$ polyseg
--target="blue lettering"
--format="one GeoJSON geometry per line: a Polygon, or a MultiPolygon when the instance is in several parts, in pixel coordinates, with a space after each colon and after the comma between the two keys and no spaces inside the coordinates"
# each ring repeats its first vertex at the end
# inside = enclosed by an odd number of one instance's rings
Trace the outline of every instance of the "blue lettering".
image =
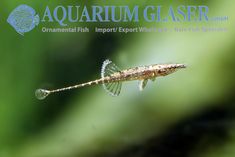
{"type": "Polygon", "coordinates": [[[81,17],[79,21],[82,22],[83,22],[83,17],[87,18],[86,19],[86,22],[91,22],[90,15],[89,17],[88,11],[86,6],[84,6],[81,17]]]}
{"type": "Polygon", "coordinates": [[[105,10],[105,18],[104,22],[110,22],[109,17],[109,6],[104,6],[105,10]]]}
{"type": "Polygon", "coordinates": [[[66,9],[62,6],[57,6],[54,10],[54,17],[57,22],[62,26],[66,26],[68,25],[63,23],[67,16],[67,14],[66,9]],[[58,17],[58,9],[62,9],[62,17],[60,20],[58,17]]]}
{"type": "Polygon", "coordinates": [[[150,19],[148,15],[149,15],[148,12],[150,8],[152,11],[156,8],[153,6],[147,6],[144,10],[144,19],[148,22],[153,22],[155,19],[155,14],[153,13],[150,14],[150,19]]]}
{"type": "Polygon", "coordinates": [[[196,9],[197,9],[196,6],[188,6],[187,10],[188,8],[188,21],[191,21],[191,16],[194,16],[195,18],[194,18],[196,21],[195,13],[196,9]],[[191,10],[192,7],[193,10],[191,10]]]}
{"type": "Polygon", "coordinates": [[[92,14],[93,12],[92,18],[93,18],[92,22],[97,22],[97,18],[98,18],[100,22],[104,22],[103,21],[101,14],[103,12],[103,8],[100,6],[92,6],[92,14]]]}
{"type": "Polygon", "coordinates": [[[53,18],[52,18],[50,10],[48,6],[47,6],[44,13],[43,17],[41,21],[43,22],[47,21],[45,20],[46,16],[49,20],[49,22],[53,22],[53,18]]]}
{"type": "Polygon", "coordinates": [[[209,10],[208,6],[199,6],[199,20],[202,21],[202,16],[204,16],[205,20],[208,21],[208,15],[207,15],[209,11],[209,10]],[[203,8],[205,10],[203,13],[203,8]]]}
{"type": "Polygon", "coordinates": [[[184,11],[182,10],[185,10],[185,6],[182,5],[178,7],[178,13],[183,16],[183,21],[186,21],[186,16],[184,11]]]}
{"type": "Polygon", "coordinates": [[[79,17],[78,18],[79,12],[79,10],[80,6],[74,6],[76,7],[76,11],[75,14],[76,18],[74,20],[72,17],[73,12],[72,11],[73,6],[68,6],[68,20],[71,22],[77,22],[79,17]]]}
{"type": "Polygon", "coordinates": [[[135,22],[138,22],[139,21],[138,14],[138,6],[135,6],[132,12],[132,14],[128,6],[125,6],[124,9],[124,17],[123,22],[133,21],[132,20],[135,22]],[[134,21],[133,19],[134,16],[134,21]]]}
{"type": "Polygon", "coordinates": [[[172,5],[169,10],[169,14],[167,15],[171,16],[172,20],[175,21],[176,21],[173,8],[172,5]]]}
{"type": "Polygon", "coordinates": [[[111,6],[111,17],[113,22],[120,22],[122,19],[122,8],[123,7],[119,6],[119,19],[116,19],[116,14],[117,14],[116,10],[116,6],[111,6]]]}

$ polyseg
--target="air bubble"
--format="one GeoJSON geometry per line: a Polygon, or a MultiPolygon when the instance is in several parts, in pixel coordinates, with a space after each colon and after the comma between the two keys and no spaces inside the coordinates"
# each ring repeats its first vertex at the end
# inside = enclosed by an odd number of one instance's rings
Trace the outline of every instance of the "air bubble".
{"type": "Polygon", "coordinates": [[[48,90],[42,89],[38,89],[35,91],[35,95],[37,99],[42,100],[46,98],[50,93],[50,91],[48,90]]]}

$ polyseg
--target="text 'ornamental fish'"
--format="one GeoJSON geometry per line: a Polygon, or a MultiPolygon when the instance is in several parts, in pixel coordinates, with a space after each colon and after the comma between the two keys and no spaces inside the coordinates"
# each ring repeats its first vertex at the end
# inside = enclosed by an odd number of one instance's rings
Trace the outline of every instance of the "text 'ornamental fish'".
{"type": "Polygon", "coordinates": [[[161,76],[165,76],[174,72],[179,69],[186,68],[186,65],[182,64],[156,64],[147,66],[143,66],[131,68],[125,70],[121,70],[111,61],[107,59],[103,63],[101,70],[101,78],[96,80],[76,85],[58,89],[50,90],[41,89],[37,89],[35,93],[36,97],[40,100],[44,99],[49,95],[53,93],[61,92],[62,91],[74,89],[82,87],[100,84],[102,84],[104,88],[107,92],[113,96],[118,96],[120,93],[122,85],[122,82],[127,81],[138,80],[140,81],[139,86],[139,90],[142,91],[145,87],[149,79],[153,81],[158,77],[161,76]]]}

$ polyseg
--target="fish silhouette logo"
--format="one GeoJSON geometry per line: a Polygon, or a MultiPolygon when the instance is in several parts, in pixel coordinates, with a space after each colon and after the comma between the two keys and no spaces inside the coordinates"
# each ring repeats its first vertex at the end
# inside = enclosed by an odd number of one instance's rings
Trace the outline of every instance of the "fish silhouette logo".
{"type": "Polygon", "coordinates": [[[36,11],[31,7],[27,5],[20,5],[12,11],[7,20],[7,21],[19,34],[24,35],[24,33],[29,32],[35,28],[39,23],[40,19],[38,14],[36,14],[36,11]]]}

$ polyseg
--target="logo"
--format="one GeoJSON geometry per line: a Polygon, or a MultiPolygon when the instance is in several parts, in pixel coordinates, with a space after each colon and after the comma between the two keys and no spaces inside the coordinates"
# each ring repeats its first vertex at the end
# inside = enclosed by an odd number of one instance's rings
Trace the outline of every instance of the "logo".
{"type": "Polygon", "coordinates": [[[27,5],[20,5],[11,12],[7,20],[7,21],[19,34],[24,35],[24,33],[29,32],[35,28],[39,23],[40,19],[38,15],[34,9],[27,5]]]}
{"type": "MultiPolygon", "coordinates": [[[[118,32],[122,33],[137,32],[162,32],[163,29],[165,32],[174,30],[178,32],[184,31],[185,29],[164,28],[160,29],[156,27],[151,28],[145,27],[137,27],[138,23],[144,24],[153,23],[187,23],[191,22],[194,23],[217,22],[219,21],[224,22],[228,21],[228,16],[219,16],[213,17],[209,16],[209,6],[203,5],[189,5],[167,6],[158,5],[156,6],[151,5],[137,6],[139,5],[131,6],[125,5],[121,6],[113,5],[67,5],[57,5],[53,7],[46,5],[41,14],[39,14],[43,16],[40,17],[33,8],[27,5],[23,4],[15,8],[10,14],[7,21],[15,30],[15,31],[21,35],[24,35],[24,33],[32,31],[40,22],[43,26],[41,30],[43,32],[90,32],[90,28],[87,27],[77,27],[82,23],[88,24],[89,23],[99,23],[99,25],[102,23],[112,23],[116,24],[120,23],[120,26],[115,28],[109,27],[106,28],[100,27],[91,28],[95,32],[100,32],[104,33],[109,32],[118,32]],[[127,28],[120,27],[126,23],[133,23],[133,27],[125,27],[127,28]],[[51,27],[46,27],[49,23],[51,27]]],[[[201,29],[189,27],[188,31],[200,31],[201,29]]]]}

